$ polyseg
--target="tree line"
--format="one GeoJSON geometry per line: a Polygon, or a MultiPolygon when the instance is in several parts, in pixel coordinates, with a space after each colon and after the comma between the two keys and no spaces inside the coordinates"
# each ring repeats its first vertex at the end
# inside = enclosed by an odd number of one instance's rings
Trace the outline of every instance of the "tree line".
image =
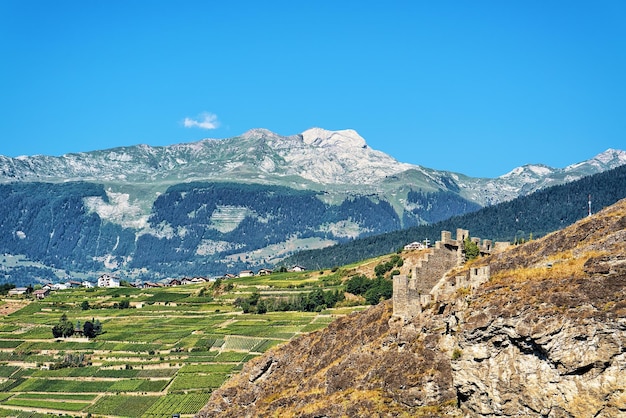
{"type": "Polygon", "coordinates": [[[93,338],[103,333],[102,325],[98,319],[93,319],[90,321],[86,321],[81,327],[80,320],[75,325],[68,319],[66,314],[64,313],[61,317],[58,323],[53,326],[52,333],[54,338],[64,338],[73,336],[75,333],[80,332],[86,337],[93,338]]]}

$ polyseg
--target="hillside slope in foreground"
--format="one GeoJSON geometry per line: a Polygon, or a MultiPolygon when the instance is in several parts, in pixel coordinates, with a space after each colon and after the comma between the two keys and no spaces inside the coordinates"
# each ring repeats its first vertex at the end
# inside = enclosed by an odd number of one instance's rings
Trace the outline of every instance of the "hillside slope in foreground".
{"type": "Polygon", "coordinates": [[[626,199],[601,212],[545,237],[469,263],[448,273],[446,280],[479,266],[490,265],[491,279],[475,290],[460,289],[453,295],[426,308],[420,315],[405,323],[393,316],[390,301],[335,321],[326,329],[304,336],[272,350],[247,364],[242,371],[213,393],[208,404],[197,416],[204,417],[231,416],[329,417],[360,416],[489,416],[606,417],[626,416],[626,199]]]}

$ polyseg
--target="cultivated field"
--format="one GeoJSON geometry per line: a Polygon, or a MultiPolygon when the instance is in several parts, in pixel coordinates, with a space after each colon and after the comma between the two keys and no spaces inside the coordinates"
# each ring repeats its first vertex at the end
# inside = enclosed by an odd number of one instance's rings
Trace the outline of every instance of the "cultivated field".
{"type": "Polygon", "coordinates": [[[336,317],[364,308],[347,306],[313,312],[287,312],[245,313],[232,303],[238,298],[243,299],[258,291],[262,298],[286,299],[317,289],[342,291],[339,272],[276,273],[269,276],[228,280],[216,291],[211,283],[161,288],[74,289],[54,292],[44,300],[25,303],[20,310],[9,310],[0,317],[0,416],[32,417],[49,414],[75,416],[171,417],[174,413],[192,416],[206,404],[212,390],[218,387],[231,375],[241,369],[245,362],[274,346],[290,340],[300,334],[323,328],[336,317]],[[104,333],[91,340],[83,337],[53,338],[52,327],[58,323],[63,313],[74,324],[97,320],[101,322],[104,333]],[[82,360],[79,367],[58,367],[67,357],[82,360]],[[131,305],[128,310],[113,307],[126,305],[131,305]]]}

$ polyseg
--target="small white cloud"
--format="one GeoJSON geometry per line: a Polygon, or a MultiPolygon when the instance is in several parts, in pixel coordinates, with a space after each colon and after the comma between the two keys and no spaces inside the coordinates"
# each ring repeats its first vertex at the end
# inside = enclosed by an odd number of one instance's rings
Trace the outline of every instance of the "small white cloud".
{"type": "Polygon", "coordinates": [[[187,117],[185,118],[183,123],[185,127],[189,128],[193,127],[197,127],[203,129],[214,129],[218,128],[220,124],[216,115],[208,112],[204,112],[195,119],[187,117]]]}

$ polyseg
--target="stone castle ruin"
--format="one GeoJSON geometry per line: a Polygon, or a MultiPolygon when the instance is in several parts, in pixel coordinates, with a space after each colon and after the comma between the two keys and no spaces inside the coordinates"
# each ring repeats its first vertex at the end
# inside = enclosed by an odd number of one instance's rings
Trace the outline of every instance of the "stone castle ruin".
{"type": "Polygon", "coordinates": [[[457,229],[455,241],[449,231],[441,231],[441,240],[436,242],[434,247],[429,249],[417,263],[413,269],[411,276],[403,275],[397,275],[393,277],[393,315],[401,318],[405,321],[417,315],[428,305],[436,301],[440,296],[453,293],[458,289],[465,288],[474,289],[489,279],[489,267],[475,268],[470,269],[468,276],[458,276],[450,281],[442,280],[447,272],[454,267],[462,265],[465,261],[465,240],[469,237],[479,248],[481,255],[491,254],[493,247],[493,241],[470,237],[468,230],[457,229]]]}

